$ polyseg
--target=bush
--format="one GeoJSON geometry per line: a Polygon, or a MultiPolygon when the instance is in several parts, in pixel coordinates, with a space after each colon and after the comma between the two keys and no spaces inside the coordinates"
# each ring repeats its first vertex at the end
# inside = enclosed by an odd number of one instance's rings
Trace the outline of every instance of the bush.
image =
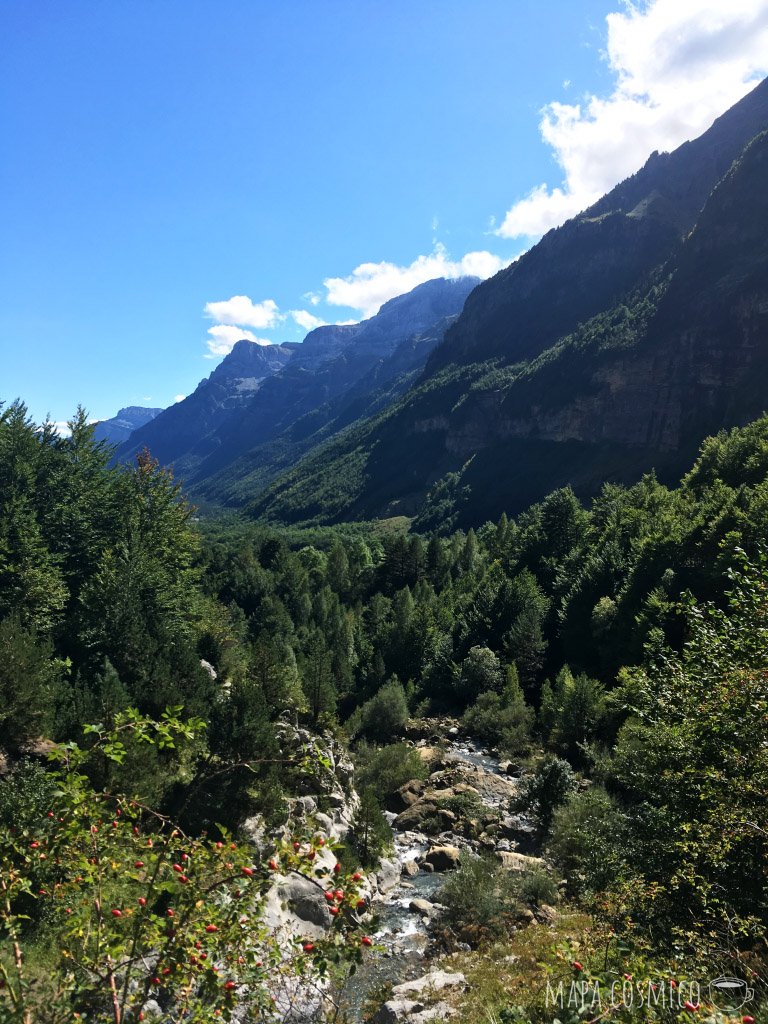
{"type": "Polygon", "coordinates": [[[555,810],[567,800],[568,796],[577,788],[576,776],[568,762],[549,754],[539,764],[534,773],[523,780],[515,803],[518,810],[528,811],[535,819],[541,833],[548,833],[555,810]]]}
{"type": "Polygon", "coordinates": [[[558,898],[558,888],[552,876],[540,868],[524,873],[519,881],[519,890],[521,898],[527,903],[537,907],[543,904],[554,904],[558,898]]]}
{"type": "Polygon", "coordinates": [[[554,811],[548,851],[557,866],[567,880],[569,893],[580,896],[587,891],[596,891],[608,887],[620,874],[616,851],[623,848],[624,818],[612,799],[602,787],[594,786],[587,790],[571,795],[567,802],[554,811]]]}
{"type": "Polygon", "coordinates": [[[373,788],[367,787],[360,793],[360,804],[353,820],[348,837],[348,843],[356,856],[357,861],[366,868],[376,866],[385,850],[392,844],[392,832],[385,818],[380,804],[373,788]]]}
{"type": "Polygon", "coordinates": [[[504,870],[497,862],[490,859],[473,856],[463,856],[460,868],[452,874],[438,892],[439,902],[444,905],[443,920],[454,930],[469,938],[468,932],[474,931],[476,942],[485,938],[500,937],[507,933],[512,922],[512,915],[518,904],[516,884],[512,874],[504,870]]]}
{"type": "Polygon", "coordinates": [[[487,745],[497,747],[505,753],[514,755],[525,751],[530,742],[530,733],[534,718],[532,710],[526,705],[523,694],[515,673],[509,673],[507,683],[502,693],[490,692],[481,693],[474,705],[467,710],[462,719],[465,730],[487,745]]]}
{"type": "Polygon", "coordinates": [[[386,741],[401,732],[409,717],[408,707],[404,689],[398,680],[390,680],[368,701],[359,708],[348,722],[347,728],[351,735],[361,734],[373,740],[386,741]]]}
{"type": "Polygon", "coordinates": [[[357,785],[360,790],[370,786],[380,799],[387,798],[407,782],[413,779],[427,780],[428,768],[415,749],[403,743],[390,744],[379,748],[370,745],[362,741],[358,747],[355,756],[357,785]]]}

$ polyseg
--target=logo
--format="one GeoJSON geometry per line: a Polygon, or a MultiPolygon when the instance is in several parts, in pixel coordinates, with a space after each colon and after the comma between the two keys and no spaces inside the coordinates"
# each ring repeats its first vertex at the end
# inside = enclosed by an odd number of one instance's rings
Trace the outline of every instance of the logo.
{"type": "Polygon", "coordinates": [[[737,1010],[753,999],[754,995],[754,990],[748,986],[747,981],[730,976],[721,976],[709,982],[709,992],[712,1002],[722,1009],[737,1010]]]}

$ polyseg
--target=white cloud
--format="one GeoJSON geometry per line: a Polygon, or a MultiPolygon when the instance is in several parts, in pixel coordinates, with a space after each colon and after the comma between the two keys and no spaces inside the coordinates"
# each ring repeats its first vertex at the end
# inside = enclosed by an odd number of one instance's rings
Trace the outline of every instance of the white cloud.
{"type": "Polygon", "coordinates": [[[271,298],[255,304],[248,296],[236,295],[224,301],[206,303],[204,311],[207,316],[218,323],[226,325],[253,327],[259,329],[272,328],[282,319],[277,305],[271,298]]]}
{"type": "Polygon", "coordinates": [[[290,314],[296,323],[306,331],[310,331],[321,326],[325,326],[327,322],[305,310],[291,310],[290,314]]]}
{"type": "Polygon", "coordinates": [[[431,255],[417,257],[409,266],[400,266],[387,262],[361,264],[347,277],[329,278],[324,281],[327,302],[333,305],[344,306],[360,310],[364,318],[374,315],[384,302],[398,295],[408,292],[420,284],[438,277],[455,278],[471,275],[486,278],[497,272],[509,262],[486,251],[468,253],[457,261],[452,261],[443,246],[438,244],[431,255]]]}
{"type": "Polygon", "coordinates": [[[768,71],[768,0],[654,0],[648,0],[607,15],[607,60],[617,79],[613,93],[606,99],[590,96],[581,104],[550,103],[544,110],[540,127],[543,140],[551,147],[564,175],[561,187],[538,186],[509,209],[496,234],[506,238],[539,235],[587,207],[622,179],[638,170],[653,150],[668,151],[705,131],[714,119],[749,91],[768,71]]]}
{"type": "Polygon", "coordinates": [[[182,394],[178,394],[174,396],[174,403],[178,403],[182,401],[186,398],[186,395],[182,394]]]}
{"type": "Polygon", "coordinates": [[[250,331],[236,326],[219,324],[209,328],[208,333],[211,337],[206,341],[209,351],[205,358],[216,358],[227,355],[232,349],[236,342],[240,340],[247,340],[259,345],[269,346],[272,342],[257,337],[250,331]]]}

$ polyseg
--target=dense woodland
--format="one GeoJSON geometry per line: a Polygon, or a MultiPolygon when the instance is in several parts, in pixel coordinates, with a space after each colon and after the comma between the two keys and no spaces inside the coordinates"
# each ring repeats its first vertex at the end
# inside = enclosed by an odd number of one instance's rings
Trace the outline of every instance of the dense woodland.
{"type": "MultiPolygon", "coordinates": [[[[67,437],[33,423],[18,402],[0,412],[0,747],[4,752],[0,815],[4,827],[20,827],[19,794],[39,783],[39,769],[29,757],[42,738],[89,745],[84,723],[119,723],[128,708],[157,721],[168,706],[202,723],[183,758],[153,746],[110,767],[109,782],[179,816],[191,834],[237,825],[255,810],[278,822],[292,775],[279,764],[276,725],[285,716],[318,731],[329,728],[356,749],[377,801],[408,778],[392,750],[409,718],[455,714],[473,735],[529,767],[527,798],[538,815],[542,842],[568,880],[568,896],[664,963],[684,954],[721,963],[726,955],[759,971],[768,916],[765,726],[768,713],[768,576],[762,544],[768,533],[768,418],[707,440],[695,465],[675,489],[663,486],[650,474],[630,488],[608,484],[587,508],[563,488],[519,516],[445,535],[414,533],[405,519],[300,530],[199,518],[169,474],[145,454],[130,469],[116,468],[80,410],[67,437]],[[220,765],[259,761],[246,772],[219,773],[220,765]]],[[[93,787],[104,785],[104,765],[88,771],[93,787]]]]}

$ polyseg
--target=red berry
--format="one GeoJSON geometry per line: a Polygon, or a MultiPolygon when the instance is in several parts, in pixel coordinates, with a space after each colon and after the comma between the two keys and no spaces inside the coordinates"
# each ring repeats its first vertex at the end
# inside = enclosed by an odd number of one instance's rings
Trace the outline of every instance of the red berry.
{"type": "Polygon", "coordinates": [[[141,1023],[145,1019],[145,1015],[143,1011],[139,1011],[138,1019],[141,1023]]]}
{"type": "Polygon", "coordinates": [[[166,976],[170,975],[171,971],[171,967],[165,967],[162,971],[162,975],[166,976]]]}
{"type": "Polygon", "coordinates": [[[293,847],[295,851],[298,851],[300,849],[300,845],[299,843],[295,841],[293,844],[293,847]]]}
{"type": "Polygon", "coordinates": [[[30,842],[30,848],[33,849],[38,849],[39,847],[39,842],[35,841],[34,840],[31,844],[30,842]]]}
{"type": "Polygon", "coordinates": [[[138,860],[134,862],[134,868],[138,869],[144,867],[144,862],[140,860],[138,860]]]}
{"type": "Polygon", "coordinates": [[[230,849],[232,850],[236,850],[237,848],[236,844],[233,842],[232,844],[231,842],[230,849]]]}
{"type": "Polygon", "coordinates": [[[180,874],[183,873],[183,868],[178,864],[174,863],[171,868],[176,872],[180,874]]]}
{"type": "Polygon", "coordinates": [[[179,876],[179,881],[183,884],[187,884],[189,881],[188,877],[183,874],[179,876]]]}
{"type": "Polygon", "coordinates": [[[235,982],[231,980],[230,980],[225,983],[224,988],[229,991],[233,990],[237,987],[235,982]]]}
{"type": "Polygon", "coordinates": [[[160,985],[161,983],[160,978],[156,976],[152,977],[151,982],[154,985],[160,985]]]}
{"type": "Polygon", "coordinates": [[[344,899],[344,892],[342,889],[339,889],[335,890],[334,895],[335,899],[340,901],[344,899]]]}
{"type": "Polygon", "coordinates": [[[742,1024],[755,1024],[755,1018],[749,1015],[744,1015],[741,1019],[742,1024]]]}
{"type": "Polygon", "coordinates": [[[48,818],[52,818],[54,817],[54,813],[50,811],[46,813],[48,818]]]}
{"type": "Polygon", "coordinates": [[[367,946],[371,946],[372,944],[372,940],[367,936],[363,936],[361,940],[362,945],[367,946]]]}
{"type": "Polygon", "coordinates": [[[311,860],[315,859],[317,853],[313,850],[309,850],[307,854],[307,858],[311,860]]]}
{"type": "Polygon", "coordinates": [[[123,916],[121,910],[117,909],[112,909],[111,913],[114,917],[119,918],[123,916]]]}
{"type": "Polygon", "coordinates": [[[697,1012],[700,1008],[699,1004],[695,1004],[688,1000],[686,1000],[683,1005],[685,1009],[689,1012],[697,1012]]]}
{"type": "Polygon", "coordinates": [[[339,911],[338,907],[333,906],[329,908],[330,914],[334,916],[338,915],[339,911]]]}
{"type": "Polygon", "coordinates": [[[363,877],[363,876],[361,872],[355,872],[352,876],[352,880],[356,882],[362,881],[363,877]]]}
{"type": "Polygon", "coordinates": [[[143,897],[139,897],[138,902],[141,907],[145,907],[147,902],[145,898],[143,897]]]}
{"type": "Polygon", "coordinates": [[[333,869],[334,873],[339,873],[341,870],[341,865],[338,863],[336,863],[333,869]]]}
{"type": "Polygon", "coordinates": [[[323,847],[324,846],[326,841],[324,837],[319,837],[317,841],[317,843],[319,847],[323,847]]]}
{"type": "Polygon", "coordinates": [[[137,836],[139,835],[139,828],[136,826],[134,826],[133,829],[133,834],[137,836]]]}
{"type": "Polygon", "coordinates": [[[357,910],[362,910],[366,908],[367,904],[365,899],[362,898],[357,901],[356,906],[357,910]]]}
{"type": "Polygon", "coordinates": [[[208,933],[214,933],[218,931],[218,927],[214,924],[211,923],[206,926],[205,931],[208,933]]]}
{"type": "Polygon", "coordinates": [[[188,854],[186,853],[182,853],[181,856],[181,860],[182,862],[186,862],[189,858],[188,854]]]}
{"type": "Polygon", "coordinates": [[[277,870],[277,864],[275,860],[276,859],[270,859],[268,863],[269,869],[273,871],[277,870]]]}
{"type": "Polygon", "coordinates": [[[303,945],[303,949],[305,953],[311,953],[315,948],[314,943],[308,942],[303,945]]]}
{"type": "Polygon", "coordinates": [[[72,909],[68,907],[66,909],[65,907],[65,912],[68,916],[69,915],[72,913],[72,909]]]}
{"type": "Polygon", "coordinates": [[[242,874],[247,877],[252,877],[254,873],[253,869],[248,867],[243,867],[242,870],[242,874]]]}
{"type": "Polygon", "coordinates": [[[169,919],[174,917],[174,910],[170,908],[166,910],[166,915],[169,919]]]}
{"type": "Polygon", "coordinates": [[[574,970],[577,971],[582,971],[583,969],[583,965],[578,961],[573,961],[571,965],[574,970]]]}
{"type": "Polygon", "coordinates": [[[333,902],[335,898],[334,893],[331,891],[327,891],[323,894],[328,902],[333,902]]]}
{"type": "Polygon", "coordinates": [[[215,845],[216,849],[222,850],[224,844],[220,841],[217,841],[215,845]]]}

